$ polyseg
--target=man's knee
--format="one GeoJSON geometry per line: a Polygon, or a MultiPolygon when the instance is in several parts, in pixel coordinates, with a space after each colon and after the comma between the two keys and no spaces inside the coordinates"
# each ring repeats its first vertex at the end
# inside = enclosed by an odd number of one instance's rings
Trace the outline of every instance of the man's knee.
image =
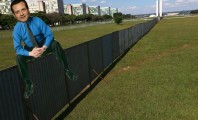
{"type": "Polygon", "coordinates": [[[24,59],[22,55],[17,55],[16,58],[16,60],[23,60],[24,59]]]}
{"type": "Polygon", "coordinates": [[[51,44],[51,48],[53,53],[54,51],[62,49],[62,48],[59,42],[54,40],[53,40],[51,44]]]}
{"type": "Polygon", "coordinates": [[[28,56],[17,55],[16,57],[16,61],[25,61],[25,62],[29,60],[30,60],[32,59],[28,56]]]}
{"type": "Polygon", "coordinates": [[[60,43],[58,41],[54,40],[53,40],[51,44],[51,48],[52,46],[53,48],[56,47],[60,47],[60,43]]]}

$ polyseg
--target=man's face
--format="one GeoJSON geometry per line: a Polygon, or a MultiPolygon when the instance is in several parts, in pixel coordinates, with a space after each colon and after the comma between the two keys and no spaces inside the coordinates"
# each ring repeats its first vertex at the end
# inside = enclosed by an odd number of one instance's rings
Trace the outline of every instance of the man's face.
{"type": "Polygon", "coordinates": [[[22,22],[26,22],[29,17],[29,13],[30,15],[29,11],[26,6],[24,2],[21,2],[17,4],[12,6],[13,11],[13,15],[17,20],[22,22]]]}

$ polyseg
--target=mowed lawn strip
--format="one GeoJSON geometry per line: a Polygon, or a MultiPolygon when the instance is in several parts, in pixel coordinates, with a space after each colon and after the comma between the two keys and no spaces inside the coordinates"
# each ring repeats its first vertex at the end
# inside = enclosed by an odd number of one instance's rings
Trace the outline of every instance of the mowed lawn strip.
{"type": "Polygon", "coordinates": [[[198,77],[198,29],[198,16],[193,18],[167,19],[163,19],[145,36],[121,59],[107,76],[78,104],[76,106],[64,120],[197,120],[198,118],[198,77]]]}

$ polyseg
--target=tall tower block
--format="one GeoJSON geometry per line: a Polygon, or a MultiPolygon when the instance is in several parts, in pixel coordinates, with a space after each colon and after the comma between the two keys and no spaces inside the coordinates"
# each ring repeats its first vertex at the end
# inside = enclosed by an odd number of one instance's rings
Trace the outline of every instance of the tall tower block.
{"type": "Polygon", "coordinates": [[[159,14],[161,18],[162,16],[162,0],[160,0],[159,5],[159,14]]]}
{"type": "Polygon", "coordinates": [[[157,18],[159,14],[159,10],[158,12],[159,8],[159,5],[158,0],[156,0],[156,16],[157,18]]]}

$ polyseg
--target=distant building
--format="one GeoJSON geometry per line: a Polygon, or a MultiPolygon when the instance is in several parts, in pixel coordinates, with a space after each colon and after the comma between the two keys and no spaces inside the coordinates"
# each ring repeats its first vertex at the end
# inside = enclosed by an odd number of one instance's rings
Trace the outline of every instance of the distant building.
{"type": "Polygon", "coordinates": [[[3,14],[12,14],[10,7],[10,5],[13,0],[0,0],[0,13],[3,14]]]}
{"type": "MultiPolygon", "coordinates": [[[[54,12],[62,14],[79,15],[91,14],[96,15],[100,15],[98,16],[105,15],[109,15],[113,16],[113,14],[118,12],[118,9],[116,8],[105,7],[95,6],[87,6],[86,8],[86,4],[71,4],[63,5],[63,0],[26,0],[29,7],[30,13],[36,13],[41,12],[50,13],[54,13],[54,12]]],[[[3,14],[11,14],[10,3],[15,0],[0,0],[0,13],[3,14]]]]}
{"type": "Polygon", "coordinates": [[[179,15],[179,12],[173,12],[171,13],[167,13],[166,17],[167,16],[175,16],[179,15]]]}
{"type": "Polygon", "coordinates": [[[156,15],[152,14],[150,15],[148,16],[150,17],[156,17],[156,15]]]}
{"type": "Polygon", "coordinates": [[[73,8],[73,14],[76,15],[85,15],[86,13],[86,4],[82,4],[84,3],[80,4],[72,4],[73,8]]]}
{"type": "Polygon", "coordinates": [[[86,8],[86,14],[90,14],[90,9],[87,5],[86,8]]]}
{"type": "Polygon", "coordinates": [[[56,12],[57,13],[64,14],[63,1],[64,0],[43,0],[43,2],[45,2],[46,13],[52,13],[56,12]]]}
{"type": "Polygon", "coordinates": [[[73,13],[73,8],[71,4],[68,4],[64,5],[64,14],[67,14],[72,15],[73,13]]]}
{"type": "Polygon", "coordinates": [[[100,8],[101,14],[102,15],[110,15],[110,7],[102,7],[100,8]]]}
{"type": "Polygon", "coordinates": [[[110,14],[113,18],[113,14],[115,13],[118,13],[118,8],[110,8],[110,14]]]}
{"type": "Polygon", "coordinates": [[[67,14],[73,15],[71,14],[76,15],[85,15],[86,13],[86,4],[82,4],[84,3],[80,4],[68,4],[64,5],[64,13],[67,14]]]}
{"type": "Polygon", "coordinates": [[[55,13],[53,12],[57,13],[64,14],[63,1],[64,0],[29,0],[29,1],[27,0],[27,1],[29,7],[30,13],[36,13],[40,12],[51,13],[55,13]]]}
{"type": "Polygon", "coordinates": [[[101,16],[101,13],[100,6],[89,6],[89,10],[90,14],[97,15],[101,16]]]}
{"type": "Polygon", "coordinates": [[[34,1],[28,2],[28,6],[29,6],[30,13],[35,13],[42,12],[46,13],[45,4],[45,2],[44,2],[40,0],[41,1],[34,1]]]}
{"type": "MultiPolygon", "coordinates": [[[[28,5],[31,13],[41,12],[52,13],[56,12],[57,13],[64,14],[63,1],[64,0],[27,0],[28,5]]],[[[3,14],[11,14],[11,12],[10,5],[12,1],[15,1],[13,0],[0,0],[0,13],[3,14]]]]}

